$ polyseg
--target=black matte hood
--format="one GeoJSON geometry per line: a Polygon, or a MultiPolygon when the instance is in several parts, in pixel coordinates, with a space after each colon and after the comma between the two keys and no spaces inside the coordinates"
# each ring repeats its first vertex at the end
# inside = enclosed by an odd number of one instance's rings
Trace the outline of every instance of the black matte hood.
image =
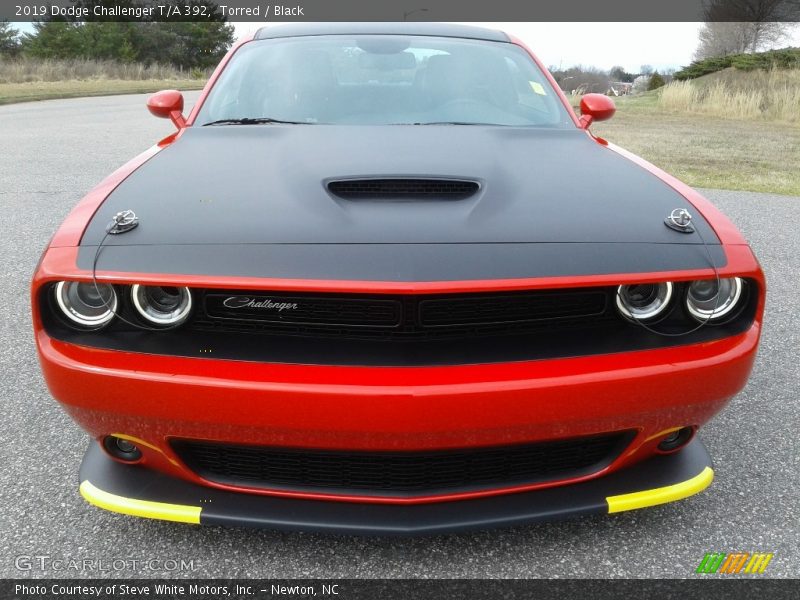
{"type": "MultiPolygon", "coordinates": [[[[193,127],[131,175],[109,196],[92,220],[81,242],[85,246],[97,245],[113,213],[132,208],[140,218],[140,227],[126,234],[107,238],[107,245],[354,244],[595,243],[697,244],[699,236],[674,232],[663,225],[664,218],[676,207],[690,207],[684,198],[652,174],[596,142],[581,131],[475,126],[382,126],[264,125],[193,127]],[[473,196],[458,200],[389,201],[364,198],[346,200],[332,196],[324,186],[327,180],[354,177],[450,177],[480,181],[481,189],[473,196]]],[[[706,241],[718,243],[714,234],[695,209],[691,209],[706,241]]]]}

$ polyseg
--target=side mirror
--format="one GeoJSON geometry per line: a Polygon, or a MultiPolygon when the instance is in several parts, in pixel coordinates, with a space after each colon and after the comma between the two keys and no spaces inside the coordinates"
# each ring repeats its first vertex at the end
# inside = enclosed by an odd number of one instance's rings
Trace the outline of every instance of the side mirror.
{"type": "Polygon", "coordinates": [[[591,93],[583,96],[580,103],[581,116],[580,121],[583,128],[587,129],[593,121],[601,121],[609,119],[615,114],[616,108],[612,99],[605,95],[596,93],[591,93]]]}
{"type": "Polygon", "coordinates": [[[183,113],[184,103],[184,98],[180,92],[175,90],[165,90],[154,94],[147,100],[147,106],[150,113],[159,118],[170,118],[175,125],[180,129],[184,128],[186,123],[183,113]]]}

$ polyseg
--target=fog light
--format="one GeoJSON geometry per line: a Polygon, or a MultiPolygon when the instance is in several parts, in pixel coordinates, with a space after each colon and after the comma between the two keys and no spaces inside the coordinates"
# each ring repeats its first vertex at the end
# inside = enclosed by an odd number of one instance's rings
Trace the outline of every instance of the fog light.
{"type": "Polygon", "coordinates": [[[136,446],[131,442],[127,440],[119,438],[115,438],[115,443],[118,450],[124,453],[131,453],[136,451],[136,446]]]}
{"type": "Polygon", "coordinates": [[[694,432],[694,427],[687,426],[671,432],[664,437],[658,446],[658,450],[664,453],[669,453],[677,451],[686,445],[692,439],[694,432]]]}
{"type": "Polygon", "coordinates": [[[103,445],[107,452],[117,459],[128,462],[134,462],[140,459],[142,455],[137,446],[129,440],[114,436],[106,436],[103,441],[103,445]]]}

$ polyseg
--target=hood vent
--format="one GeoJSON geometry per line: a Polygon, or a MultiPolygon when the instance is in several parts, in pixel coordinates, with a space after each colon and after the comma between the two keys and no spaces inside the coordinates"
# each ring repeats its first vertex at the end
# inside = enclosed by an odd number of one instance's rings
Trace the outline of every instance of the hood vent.
{"type": "Polygon", "coordinates": [[[349,179],[330,181],[327,185],[329,192],[338,197],[346,199],[439,199],[452,200],[463,199],[473,195],[479,190],[480,186],[478,182],[467,180],[434,178],[426,179],[417,178],[413,179],[405,178],[368,178],[364,179],[349,179]]]}

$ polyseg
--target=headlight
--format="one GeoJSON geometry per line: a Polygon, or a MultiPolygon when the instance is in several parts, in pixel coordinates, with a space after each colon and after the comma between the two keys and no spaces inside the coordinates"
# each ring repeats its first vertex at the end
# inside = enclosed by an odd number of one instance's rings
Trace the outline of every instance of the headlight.
{"type": "Polygon", "coordinates": [[[84,328],[93,329],[98,329],[108,324],[114,317],[117,307],[117,296],[113,286],[109,284],[88,282],[60,281],[55,288],[55,297],[58,305],[62,312],[68,319],[84,328]]]}
{"type": "Polygon", "coordinates": [[[694,281],[689,285],[686,298],[686,305],[690,314],[699,321],[718,320],[727,315],[736,308],[742,296],[743,282],[739,277],[727,278],[694,281]]]}
{"type": "Polygon", "coordinates": [[[616,301],[618,309],[625,317],[638,321],[649,321],[661,315],[669,306],[673,293],[673,284],[669,282],[660,282],[662,283],[621,285],[617,290],[616,301]]]}
{"type": "Polygon", "coordinates": [[[145,286],[136,284],[131,287],[131,295],[132,301],[138,313],[148,322],[163,327],[172,327],[183,323],[188,317],[192,307],[192,297],[189,288],[183,287],[153,286],[145,286]]]}

